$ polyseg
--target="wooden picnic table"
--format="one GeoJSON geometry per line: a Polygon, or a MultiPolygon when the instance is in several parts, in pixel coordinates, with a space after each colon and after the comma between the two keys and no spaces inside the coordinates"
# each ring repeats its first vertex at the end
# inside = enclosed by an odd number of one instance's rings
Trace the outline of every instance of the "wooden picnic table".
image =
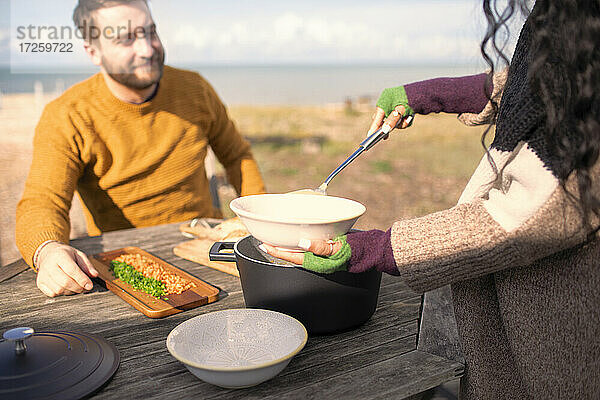
{"type": "Polygon", "coordinates": [[[141,398],[177,398],[232,399],[244,398],[285,399],[392,398],[398,399],[410,397],[460,376],[464,368],[464,363],[423,350],[418,346],[420,326],[425,325],[422,318],[423,296],[414,293],[397,278],[383,274],[377,310],[371,319],[361,327],[343,333],[310,337],[305,347],[277,377],[258,386],[236,390],[220,388],[200,381],[167,351],[165,342],[168,334],[178,324],[197,315],[219,310],[245,307],[239,278],[209,268],[183,259],[173,254],[173,246],[185,239],[178,230],[179,223],[159,226],[110,232],[98,237],[89,237],[73,240],[72,245],[90,255],[127,246],[137,246],[218,287],[221,291],[219,301],[161,319],[151,319],[143,315],[97,282],[91,292],[77,295],[48,298],[37,289],[33,270],[24,270],[23,260],[2,267],[0,278],[0,318],[1,331],[20,326],[30,326],[36,330],[85,332],[100,335],[115,345],[121,356],[120,366],[113,378],[93,397],[100,399],[141,398]]]}

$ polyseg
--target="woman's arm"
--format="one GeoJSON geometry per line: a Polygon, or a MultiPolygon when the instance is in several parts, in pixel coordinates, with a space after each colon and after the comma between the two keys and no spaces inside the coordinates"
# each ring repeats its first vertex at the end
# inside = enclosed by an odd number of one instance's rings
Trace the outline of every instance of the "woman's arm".
{"type": "MultiPolygon", "coordinates": [[[[460,121],[470,126],[479,125],[493,122],[495,118],[495,111],[485,92],[485,85],[488,73],[453,78],[438,78],[426,80],[392,88],[384,89],[377,102],[372,124],[369,129],[370,133],[381,127],[384,122],[384,118],[389,117],[386,121],[390,126],[395,125],[397,118],[392,111],[396,111],[404,117],[415,114],[428,114],[433,112],[458,113],[460,121]]],[[[494,74],[489,91],[494,101],[499,104],[507,78],[508,68],[494,74]]],[[[398,124],[400,128],[405,128],[411,124],[404,123],[398,124]]]]}
{"type": "Polygon", "coordinates": [[[482,111],[488,100],[485,94],[484,87],[488,74],[482,73],[480,74],[454,78],[437,78],[408,84],[404,86],[406,93],[408,103],[415,113],[420,114],[428,114],[433,112],[437,113],[441,112],[450,113],[478,113],[482,111]]]}
{"type": "MultiPolygon", "coordinates": [[[[568,194],[556,178],[527,144],[522,143],[514,152],[490,151],[498,168],[503,171],[501,182],[489,180],[495,174],[485,156],[468,184],[458,206],[422,217],[395,222],[387,232],[377,230],[349,233],[345,239],[329,245],[323,241],[306,241],[305,250],[323,256],[336,255],[345,246],[349,247],[346,258],[347,264],[341,268],[328,262],[326,257],[319,258],[321,269],[327,273],[342,269],[352,272],[362,272],[372,268],[395,275],[400,275],[414,291],[423,292],[455,282],[475,278],[505,269],[529,265],[537,260],[583,243],[600,225],[600,219],[594,215],[585,223],[577,203],[577,185],[573,177],[566,184],[568,194]]],[[[315,256],[306,257],[303,253],[289,253],[265,246],[270,254],[312,269],[315,256]]],[[[594,192],[600,193],[600,161],[592,171],[594,192]]]]}
{"type": "MultiPolygon", "coordinates": [[[[522,143],[513,153],[503,169],[502,182],[498,182],[480,196],[468,199],[453,208],[419,218],[396,222],[391,229],[391,243],[397,268],[401,276],[413,290],[424,292],[454,282],[475,278],[504,269],[529,265],[535,261],[585,242],[600,224],[600,220],[593,214],[589,223],[585,223],[577,202],[578,195],[575,178],[571,177],[566,184],[569,195],[538,157],[526,144],[522,143]]],[[[481,179],[481,184],[486,184],[488,175],[485,171],[487,162],[484,158],[472,180],[481,179]]],[[[597,196],[600,191],[600,162],[593,169],[593,188],[597,196]]]]}

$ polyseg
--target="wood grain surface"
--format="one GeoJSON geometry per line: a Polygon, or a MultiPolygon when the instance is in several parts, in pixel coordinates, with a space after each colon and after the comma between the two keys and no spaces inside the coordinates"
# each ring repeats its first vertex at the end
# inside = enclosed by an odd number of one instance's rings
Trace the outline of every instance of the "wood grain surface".
{"type": "Polygon", "coordinates": [[[206,313],[245,306],[239,278],[183,259],[173,254],[173,247],[182,240],[177,224],[125,230],[72,241],[73,246],[91,255],[128,246],[136,246],[148,251],[178,268],[204,280],[221,290],[219,301],[159,319],[148,318],[100,284],[96,284],[91,292],[77,295],[48,298],[36,288],[34,271],[29,270],[0,283],[0,331],[20,326],[30,326],[37,330],[89,332],[103,337],[115,345],[121,356],[121,365],[112,379],[92,399],[188,399],[331,399],[400,399],[409,398],[462,374],[463,364],[416,349],[422,296],[413,292],[398,278],[384,274],[376,311],[371,319],[358,328],[335,334],[316,336],[311,335],[305,347],[278,376],[256,387],[236,390],[219,388],[199,380],[169,354],[165,344],[166,337],[174,327],[190,318],[206,313]]]}
{"type": "Polygon", "coordinates": [[[233,242],[249,234],[242,222],[237,217],[225,220],[221,220],[209,218],[203,218],[179,225],[179,230],[187,236],[195,238],[192,240],[183,241],[174,247],[173,252],[180,257],[206,266],[234,276],[239,277],[239,272],[234,262],[223,262],[211,261],[209,258],[209,251],[213,244],[220,241],[233,242]]]}
{"type": "Polygon", "coordinates": [[[5,266],[0,267],[0,282],[10,279],[15,276],[31,268],[21,259],[18,260],[5,266]]]}

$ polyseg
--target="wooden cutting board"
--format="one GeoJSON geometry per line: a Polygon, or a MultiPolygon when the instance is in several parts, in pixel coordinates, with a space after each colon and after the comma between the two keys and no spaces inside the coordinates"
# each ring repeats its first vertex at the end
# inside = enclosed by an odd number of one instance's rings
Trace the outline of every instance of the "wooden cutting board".
{"type": "Polygon", "coordinates": [[[93,255],[90,259],[99,274],[99,278],[105,282],[108,289],[148,317],[153,318],[160,318],[217,301],[219,289],[168,263],[137,247],[126,247],[112,251],[93,255]],[[112,259],[124,254],[140,254],[158,263],[166,270],[194,282],[197,286],[179,294],[170,294],[158,299],[144,292],[136,290],[130,285],[115,277],[109,267],[112,259]]]}
{"type": "Polygon", "coordinates": [[[195,239],[183,242],[177,245],[173,250],[176,255],[182,258],[195,262],[226,273],[239,277],[239,273],[235,262],[218,262],[209,260],[209,251],[211,247],[215,242],[214,240],[206,239],[195,239]]]}

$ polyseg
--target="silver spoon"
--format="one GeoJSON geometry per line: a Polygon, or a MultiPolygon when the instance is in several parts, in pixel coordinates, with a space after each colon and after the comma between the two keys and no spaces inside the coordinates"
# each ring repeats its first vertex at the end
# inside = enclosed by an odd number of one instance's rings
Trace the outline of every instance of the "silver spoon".
{"type": "MultiPolygon", "coordinates": [[[[381,128],[377,130],[360,143],[358,148],[343,162],[338,167],[334,169],[320,186],[315,189],[304,189],[291,193],[302,193],[300,192],[322,195],[327,195],[327,188],[332,179],[361,154],[371,148],[381,140],[387,138],[393,128],[389,124],[384,124],[381,128]]],[[[401,119],[400,122],[406,121],[409,125],[412,122],[413,116],[411,115],[405,119],[401,119]]]]}

